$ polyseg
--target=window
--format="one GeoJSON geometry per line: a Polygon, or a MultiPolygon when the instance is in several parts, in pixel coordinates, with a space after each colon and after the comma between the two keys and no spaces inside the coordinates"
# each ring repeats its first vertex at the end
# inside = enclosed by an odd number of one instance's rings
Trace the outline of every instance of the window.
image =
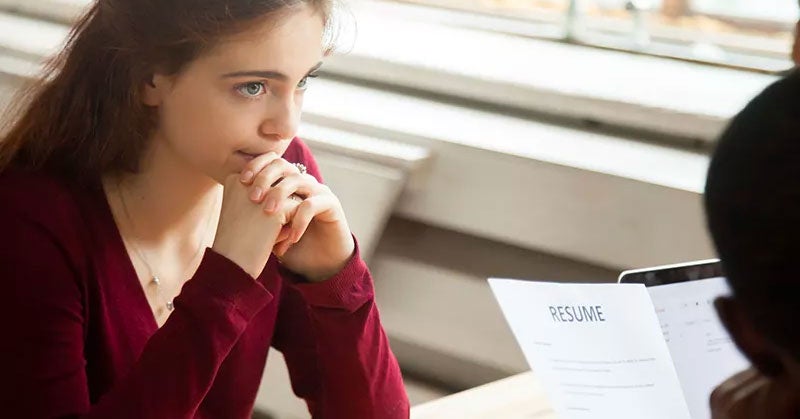
{"type": "Polygon", "coordinates": [[[779,72],[790,67],[789,55],[798,14],[798,0],[394,0],[446,9],[471,12],[474,17],[501,17],[505,19],[495,19],[490,29],[614,49],[620,49],[643,53],[768,72],[779,72]]]}

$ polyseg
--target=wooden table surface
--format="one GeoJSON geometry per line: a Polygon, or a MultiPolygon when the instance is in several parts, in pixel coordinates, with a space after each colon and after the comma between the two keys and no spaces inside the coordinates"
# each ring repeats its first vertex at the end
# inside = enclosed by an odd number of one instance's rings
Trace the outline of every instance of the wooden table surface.
{"type": "Polygon", "coordinates": [[[539,383],[535,378],[532,372],[527,372],[419,405],[415,406],[411,409],[411,419],[447,419],[451,418],[468,419],[493,419],[497,418],[508,419],[557,419],[539,383]]]}

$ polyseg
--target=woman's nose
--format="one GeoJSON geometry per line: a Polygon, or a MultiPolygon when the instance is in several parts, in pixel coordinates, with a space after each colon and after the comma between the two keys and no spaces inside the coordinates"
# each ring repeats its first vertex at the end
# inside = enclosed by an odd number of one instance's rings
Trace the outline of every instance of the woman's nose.
{"type": "Polygon", "coordinates": [[[262,123],[261,134],[266,137],[270,137],[280,139],[290,139],[294,137],[298,129],[301,112],[300,106],[294,100],[288,99],[283,101],[279,107],[262,123]]]}

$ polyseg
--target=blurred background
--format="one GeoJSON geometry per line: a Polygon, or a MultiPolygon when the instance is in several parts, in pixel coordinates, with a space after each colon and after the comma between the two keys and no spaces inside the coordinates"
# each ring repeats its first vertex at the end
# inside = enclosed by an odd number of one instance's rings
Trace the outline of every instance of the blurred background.
{"type": "MultiPolygon", "coordinates": [[[[308,90],[301,135],[313,148],[327,181],[341,199],[375,278],[382,318],[405,375],[413,405],[529,370],[485,282],[489,276],[558,281],[613,282],[621,270],[713,257],[703,220],[701,198],[709,154],[715,138],[729,120],[750,98],[793,66],[790,56],[798,5],[795,0],[411,0],[348,0],[339,11],[339,51],[327,61],[321,77],[308,90]]],[[[60,48],[70,25],[89,0],[0,0],[0,111],[6,107],[18,87],[37,74],[44,59],[60,48]]],[[[292,396],[280,354],[272,352],[257,406],[259,415],[281,418],[307,418],[303,404],[292,396]]]]}

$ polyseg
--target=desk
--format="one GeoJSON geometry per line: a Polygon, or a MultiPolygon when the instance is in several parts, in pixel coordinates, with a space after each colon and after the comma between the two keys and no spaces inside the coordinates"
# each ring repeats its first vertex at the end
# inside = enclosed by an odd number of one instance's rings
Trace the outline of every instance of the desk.
{"type": "Polygon", "coordinates": [[[413,407],[411,411],[411,419],[438,419],[449,418],[472,419],[557,419],[541,387],[531,371],[510,377],[413,407]]]}

